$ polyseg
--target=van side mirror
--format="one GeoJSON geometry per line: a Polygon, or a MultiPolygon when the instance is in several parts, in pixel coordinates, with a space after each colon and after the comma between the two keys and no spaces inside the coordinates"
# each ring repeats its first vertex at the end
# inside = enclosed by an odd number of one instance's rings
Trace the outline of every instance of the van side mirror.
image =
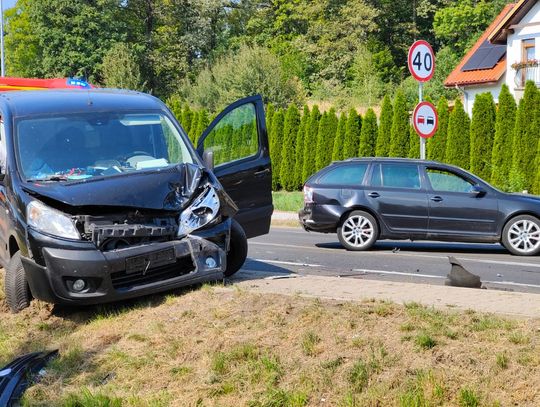
{"type": "Polygon", "coordinates": [[[202,159],[207,169],[213,171],[214,167],[214,152],[210,149],[205,149],[203,153],[202,159]]]}

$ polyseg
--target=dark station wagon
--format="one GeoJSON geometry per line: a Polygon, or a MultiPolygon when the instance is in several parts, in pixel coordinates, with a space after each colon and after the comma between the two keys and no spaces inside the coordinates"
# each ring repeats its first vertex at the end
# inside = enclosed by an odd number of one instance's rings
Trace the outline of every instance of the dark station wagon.
{"type": "Polygon", "coordinates": [[[241,267],[247,255],[246,238],[268,233],[273,208],[271,193],[271,171],[262,99],[257,95],[238,101],[224,110],[201,136],[195,149],[168,108],[159,100],[149,95],[136,92],[108,90],[48,90],[4,93],[0,96],[0,261],[5,268],[5,289],[8,306],[15,312],[27,307],[33,298],[55,303],[78,304],[94,304],[130,298],[231,275],[241,267]]]}
{"type": "Polygon", "coordinates": [[[349,250],[367,250],[379,239],[435,240],[456,242],[501,243],[512,253],[518,255],[537,255],[540,251],[540,197],[523,194],[510,194],[499,191],[481,179],[458,167],[430,161],[401,159],[366,158],[348,160],[331,164],[308,179],[304,187],[305,206],[299,213],[300,222],[306,230],[327,233],[336,233],[342,245],[349,250]]]}

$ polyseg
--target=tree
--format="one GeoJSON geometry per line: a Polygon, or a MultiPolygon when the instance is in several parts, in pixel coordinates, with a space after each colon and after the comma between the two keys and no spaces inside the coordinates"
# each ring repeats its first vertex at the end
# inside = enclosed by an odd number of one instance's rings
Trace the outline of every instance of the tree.
{"type": "Polygon", "coordinates": [[[394,102],[393,117],[391,131],[391,136],[389,156],[394,157],[407,157],[409,152],[409,127],[410,125],[409,114],[405,97],[403,92],[398,88],[394,102]]]}
{"type": "Polygon", "coordinates": [[[344,141],[346,134],[346,128],[347,118],[346,113],[342,112],[339,119],[338,124],[336,136],[334,140],[333,150],[332,155],[332,161],[339,161],[343,159],[343,151],[344,141]]]}
{"type": "Polygon", "coordinates": [[[309,121],[306,130],[304,145],[304,161],[302,174],[303,180],[307,180],[310,176],[316,172],[316,152],[318,137],[319,122],[321,119],[321,115],[317,104],[312,107],[309,121]]]}
{"type": "Polygon", "coordinates": [[[190,108],[188,104],[185,104],[184,109],[183,107],[180,121],[181,119],[181,124],[188,135],[189,133],[191,128],[194,115],[194,113],[190,108]]]}
{"type": "Polygon", "coordinates": [[[316,169],[317,171],[325,167],[330,163],[331,159],[332,150],[338,122],[335,109],[331,108],[329,111],[324,113],[319,124],[319,129],[317,137],[316,164],[316,169]]]}
{"type": "Polygon", "coordinates": [[[470,155],[470,168],[471,172],[484,179],[489,179],[492,171],[491,162],[492,157],[493,139],[495,131],[495,121],[496,109],[491,93],[487,92],[476,96],[472,115],[470,137],[471,148],[470,155]]]}
{"type": "Polygon", "coordinates": [[[445,161],[446,142],[448,129],[449,113],[448,102],[443,95],[439,100],[437,107],[438,119],[438,129],[434,136],[427,140],[426,150],[427,159],[443,162],[445,161]]]}
{"type": "Polygon", "coordinates": [[[194,145],[196,145],[198,139],[206,129],[208,126],[210,122],[206,109],[202,109],[198,112],[197,123],[196,121],[196,126],[193,130],[193,124],[192,127],[192,131],[190,135],[194,145]]]}
{"type": "Polygon", "coordinates": [[[305,139],[307,132],[307,128],[309,124],[310,115],[310,111],[308,106],[304,104],[303,112],[297,134],[296,142],[295,163],[294,176],[295,184],[295,188],[300,188],[304,181],[302,174],[303,173],[304,155],[304,147],[305,139]]]}
{"type": "Polygon", "coordinates": [[[540,100],[540,94],[533,81],[527,81],[523,97],[520,101],[517,112],[513,148],[513,165],[511,173],[511,180],[514,189],[520,189],[531,190],[534,179],[536,174],[535,161],[540,130],[540,114],[539,110],[540,100]]]}
{"type": "Polygon", "coordinates": [[[296,78],[286,76],[278,58],[267,49],[263,47],[255,47],[243,46],[236,52],[219,58],[213,65],[202,70],[193,82],[189,81],[184,81],[181,91],[188,101],[197,106],[204,107],[214,112],[220,110],[236,100],[248,95],[259,94],[263,95],[265,103],[272,103],[277,106],[284,108],[291,103],[299,104],[304,98],[303,88],[296,78]]]}
{"type": "Polygon", "coordinates": [[[109,51],[104,55],[101,71],[103,82],[106,87],[136,90],[143,90],[144,87],[137,57],[131,46],[124,43],[118,43],[113,45],[109,51]]]}
{"type": "MultiPolygon", "coordinates": [[[[35,59],[31,62],[34,66],[32,73],[42,76],[83,76],[94,82],[101,82],[100,68],[105,55],[113,46],[126,40],[127,25],[122,15],[122,10],[117,0],[102,0],[98,2],[75,2],[68,0],[35,0],[27,2],[18,18],[23,19],[27,18],[31,27],[31,46],[37,44],[38,52],[35,59]]],[[[16,48],[21,51],[20,47],[16,48]]]]}
{"type": "Polygon", "coordinates": [[[345,159],[357,156],[359,150],[361,129],[362,129],[362,118],[353,107],[349,110],[345,130],[345,137],[343,149],[343,158],[345,159]]]}
{"type": "Polygon", "coordinates": [[[465,111],[462,103],[460,99],[456,99],[454,109],[450,114],[449,118],[447,139],[446,146],[445,159],[447,163],[455,165],[465,169],[469,169],[470,159],[470,139],[469,135],[470,127],[470,121],[469,117],[465,111]]]}
{"type": "Polygon", "coordinates": [[[540,139],[539,139],[536,158],[536,172],[535,181],[533,187],[532,192],[537,195],[540,195],[540,139]]]}
{"type": "Polygon", "coordinates": [[[516,120],[516,104],[514,98],[510,92],[508,86],[504,83],[499,96],[499,106],[496,116],[495,133],[492,152],[492,164],[491,183],[496,186],[505,189],[509,189],[509,176],[512,166],[512,154],[515,124],[516,120]]]}
{"type": "Polygon", "coordinates": [[[363,119],[361,131],[360,135],[359,152],[359,157],[369,157],[375,155],[378,131],[377,118],[375,113],[373,109],[369,108],[366,113],[363,119]]]}
{"type": "Polygon", "coordinates": [[[8,76],[25,77],[35,77],[40,73],[39,64],[39,59],[41,56],[41,49],[39,44],[38,35],[35,31],[35,27],[30,19],[28,7],[32,7],[32,0],[17,0],[15,6],[5,11],[6,26],[5,27],[5,46],[6,52],[5,57],[6,68],[8,76]]]}
{"type": "Polygon", "coordinates": [[[273,104],[271,103],[270,103],[266,105],[265,113],[266,125],[266,126],[268,134],[270,133],[272,118],[275,112],[275,108],[273,104]]]}
{"type": "Polygon", "coordinates": [[[437,38],[445,45],[452,47],[459,56],[463,55],[472,45],[484,31],[508,2],[507,0],[480,0],[476,1],[466,0],[458,0],[453,2],[449,2],[447,6],[439,9],[435,14],[433,22],[433,29],[437,38]]]}
{"type": "Polygon", "coordinates": [[[380,121],[379,125],[377,142],[376,147],[376,155],[379,157],[387,157],[389,153],[391,136],[391,131],[393,119],[393,107],[390,98],[387,94],[383,100],[381,110],[380,121]]]}
{"type": "Polygon", "coordinates": [[[288,191],[295,190],[297,185],[294,172],[295,166],[295,158],[296,140],[300,123],[300,114],[296,105],[292,104],[288,108],[285,117],[285,121],[283,135],[283,139],[282,156],[280,164],[280,181],[283,188],[288,191]]]}
{"type": "Polygon", "coordinates": [[[276,110],[272,118],[272,127],[270,133],[271,146],[270,147],[270,154],[272,165],[272,188],[274,191],[278,190],[281,185],[280,180],[280,176],[282,147],[284,124],[284,114],[282,108],[276,110]]]}
{"type": "Polygon", "coordinates": [[[420,158],[420,137],[416,132],[416,131],[412,125],[409,125],[409,147],[408,158],[412,158],[416,159],[420,158]]]}

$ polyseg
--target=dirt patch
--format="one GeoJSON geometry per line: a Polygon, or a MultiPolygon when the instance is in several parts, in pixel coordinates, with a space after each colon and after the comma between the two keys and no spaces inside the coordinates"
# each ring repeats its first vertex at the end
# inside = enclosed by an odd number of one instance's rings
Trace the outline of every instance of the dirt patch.
{"type": "Polygon", "coordinates": [[[0,363],[28,350],[59,348],[61,354],[42,382],[30,388],[26,396],[28,405],[56,405],[287,406],[488,405],[540,405],[540,339],[539,322],[505,319],[473,312],[444,312],[414,304],[400,306],[386,302],[343,303],[274,295],[252,294],[239,289],[227,291],[206,286],[199,289],[117,305],[72,311],[38,303],[19,315],[3,314],[0,323],[0,363]]]}

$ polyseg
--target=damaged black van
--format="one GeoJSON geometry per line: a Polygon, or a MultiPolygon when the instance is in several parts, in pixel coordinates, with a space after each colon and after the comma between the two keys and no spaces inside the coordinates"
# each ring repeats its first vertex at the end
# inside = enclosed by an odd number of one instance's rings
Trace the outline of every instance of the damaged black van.
{"type": "Polygon", "coordinates": [[[195,149],[169,109],[158,99],[144,93],[112,90],[47,90],[4,93],[0,96],[0,259],[5,269],[5,294],[10,310],[16,312],[28,306],[32,298],[54,303],[87,305],[126,299],[232,275],[243,265],[247,254],[247,238],[268,233],[272,211],[271,176],[268,141],[261,96],[248,97],[234,103],[217,116],[200,138],[195,149]]]}

